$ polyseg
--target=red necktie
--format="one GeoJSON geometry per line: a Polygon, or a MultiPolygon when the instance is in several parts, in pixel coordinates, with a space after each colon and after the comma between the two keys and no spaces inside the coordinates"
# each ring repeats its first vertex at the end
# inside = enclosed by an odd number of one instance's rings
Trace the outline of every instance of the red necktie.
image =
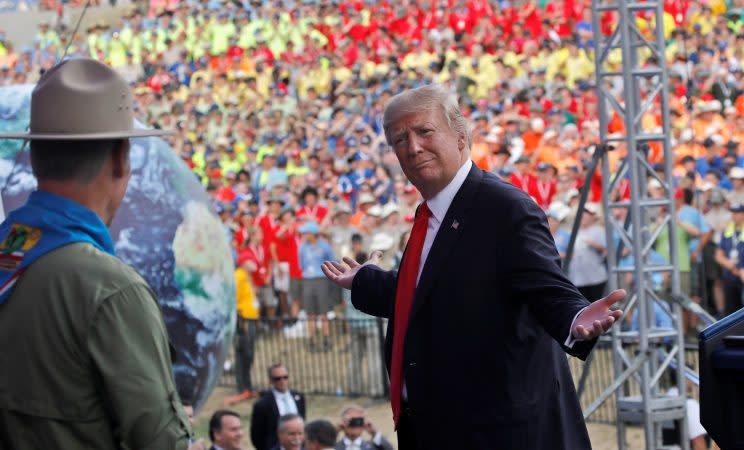
{"type": "Polygon", "coordinates": [[[391,367],[391,402],[396,430],[400,414],[401,402],[402,378],[403,374],[402,365],[406,331],[416,286],[422,251],[427,231],[428,223],[431,212],[424,201],[418,209],[403,261],[400,268],[396,293],[392,356],[391,367]]]}

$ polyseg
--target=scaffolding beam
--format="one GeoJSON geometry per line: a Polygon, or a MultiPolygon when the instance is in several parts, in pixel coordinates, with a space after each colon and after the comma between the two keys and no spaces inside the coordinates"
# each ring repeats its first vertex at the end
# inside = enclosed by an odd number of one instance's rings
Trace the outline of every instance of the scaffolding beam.
{"type": "Polygon", "coordinates": [[[678,252],[688,250],[677,248],[674,191],[671,180],[673,159],[669,139],[670,135],[667,68],[665,62],[665,41],[663,33],[663,1],[593,0],[592,7],[600,130],[600,148],[618,147],[613,152],[628,152],[617,168],[612,166],[607,151],[601,158],[602,177],[610,290],[620,286],[628,290],[626,315],[636,315],[638,326],[633,330],[621,330],[618,325],[612,329],[614,380],[604,392],[606,399],[612,392],[616,394],[618,449],[627,449],[625,432],[628,425],[643,425],[647,450],[662,449],[662,423],[670,421],[679,421],[681,448],[687,450],[686,394],[685,371],[679,370],[673,383],[680,395],[668,396],[659,386],[662,375],[669,367],[685,367],[681,308],[678,301],[663,305],[662,311],[672,311],[673,328],[662,329],[658,325],[654,302],[667,302],[653,290],[652,275],[663,271],[669,275],[672,298],[680,296],[680,274],[677,262],[678,252]],[[654,176],[648,153],[651,145],[663,148],[664,178],[660,181],[664,189],[664,196],[650,198],[647,186],[648,178],[654,176]],[[662,234],[668,238],[670,261],[666,266],[650,262],[650,252],[662,234]],[[616,198],[616,187],[620,178],[628,179],[631,200],[616,198]],[[644,116],[652,112],[661,115],[662,125],[651,128],[645,126],[644,116]],[[623,132],[610,134],[608,128],[613,115],[617,115],[624,125],[623,132]],[[601,34],[601,24],[609,13],[615,28],[609,37],[601,34]],[[643,21],[649,25],[643,33],[638,25],[643,21]],[[615,239],[621,239],[624,245],[614,246],[615,239]],[[619,221],[614,215],[626,217],[619,221]]]}

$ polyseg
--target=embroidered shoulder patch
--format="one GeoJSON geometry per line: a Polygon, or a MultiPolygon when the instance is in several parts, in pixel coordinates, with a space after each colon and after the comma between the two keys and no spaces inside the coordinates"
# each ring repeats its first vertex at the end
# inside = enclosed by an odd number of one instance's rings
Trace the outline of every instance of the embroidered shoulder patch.
{"type": "Polygon", "coordinates": [[[16,271],[22,260],[24,254],[33,248],[39,241],[42,234],[41,230],[20,224],[13,224],[7,235],[0,245],[0,270],[7,271],[16,271]]]}

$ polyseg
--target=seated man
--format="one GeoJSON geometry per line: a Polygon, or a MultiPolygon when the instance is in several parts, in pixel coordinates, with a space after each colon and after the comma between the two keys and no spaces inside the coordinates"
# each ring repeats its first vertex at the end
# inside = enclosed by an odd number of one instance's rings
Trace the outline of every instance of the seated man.
{"type": "Polygon", "coordinates": [[[287,414],[280,417],[278,423],[277,436],[278,434],[278,444],[271,449],[273,450],[303,450],[304,434],[304,422],[301,416],[294,414],[287,414]]]}
{"type": "Polygon", "coordinates": [[[290,414],[296,414],[303,418],[305,417],[305,398],[301,392],[290,390],[289,385],[289,372],[283,364],[275,364],[268,368],[268,374],[271,384],[271,389],[254,404],[250,427],[251,439],[255,448],[259,450],[268,450],[276,446],[277,440],[277,429],[279,417],[290,414]]]}
{"type": "Polygon", "coordinates": [[[336,442],[337,431],[335,426],[330,422],[326,420],[316,420],[309,423],[305,427],[306,450],[333,450],[336,442]]]}
{"type": "Polygon", "coordinates": [[[209,423],[209,437],[213,444],[210,450],[240,450],[243,434],[240,415],[234,411],[226,410],[218,410],[212,416],[209,423]]]}
{"type": "Polygon", "coordinates": [[[384,437],[381,432],[377,431],[373,424],[366,416],[365,412],[361,407],[352,405],[345,408],[341,415],[342,423],[341,428],[344,433],[344,438],[337,443],[335,447],[336,450],[393,450],[392,446],[384,437]],[[364,440],[363,435],[365,430],[368,432],[371,438],[370,440],[364,440]]]}

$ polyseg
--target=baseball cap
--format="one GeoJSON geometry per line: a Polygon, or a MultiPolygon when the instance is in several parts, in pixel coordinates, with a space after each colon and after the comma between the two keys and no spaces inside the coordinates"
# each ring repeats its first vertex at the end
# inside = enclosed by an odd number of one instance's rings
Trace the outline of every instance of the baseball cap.
{"type": "Polygon", "coordinates": [[[710,203],[715,204],[721,204],[725,203],[725,197],[722,191],[721,190],[716,188],[711,192],[710,197],[710,203]]]}
{"type": "Polygon", "coordinates": [[[744,179],[744,168],[738,167],[733,167],[730,172],[729,174],[729,178],[734,179],[744,179]]]}
{"type": "Polygon", "coordinates": [[[730,204],[729,209],[731,212],[738,213],[744,213],[744,204],[738,203],[734,203],[730,204]]]}
{"type": "Polygon", "coordinates": [[[598,204],[590,202],[591,203],[586,203],[584,207],[585,211],[586,211],[593,215],[597,215],[598,214],[600,209],[598,204]]]}
{"type": "Polygon", "coordinates": [[[313,221],[309,221],[302,225],[298,230],[299,233],[304,234],[308,233],[311,234],[318,234],[320,233],[320,229],[317,223],[313,221]]]}

